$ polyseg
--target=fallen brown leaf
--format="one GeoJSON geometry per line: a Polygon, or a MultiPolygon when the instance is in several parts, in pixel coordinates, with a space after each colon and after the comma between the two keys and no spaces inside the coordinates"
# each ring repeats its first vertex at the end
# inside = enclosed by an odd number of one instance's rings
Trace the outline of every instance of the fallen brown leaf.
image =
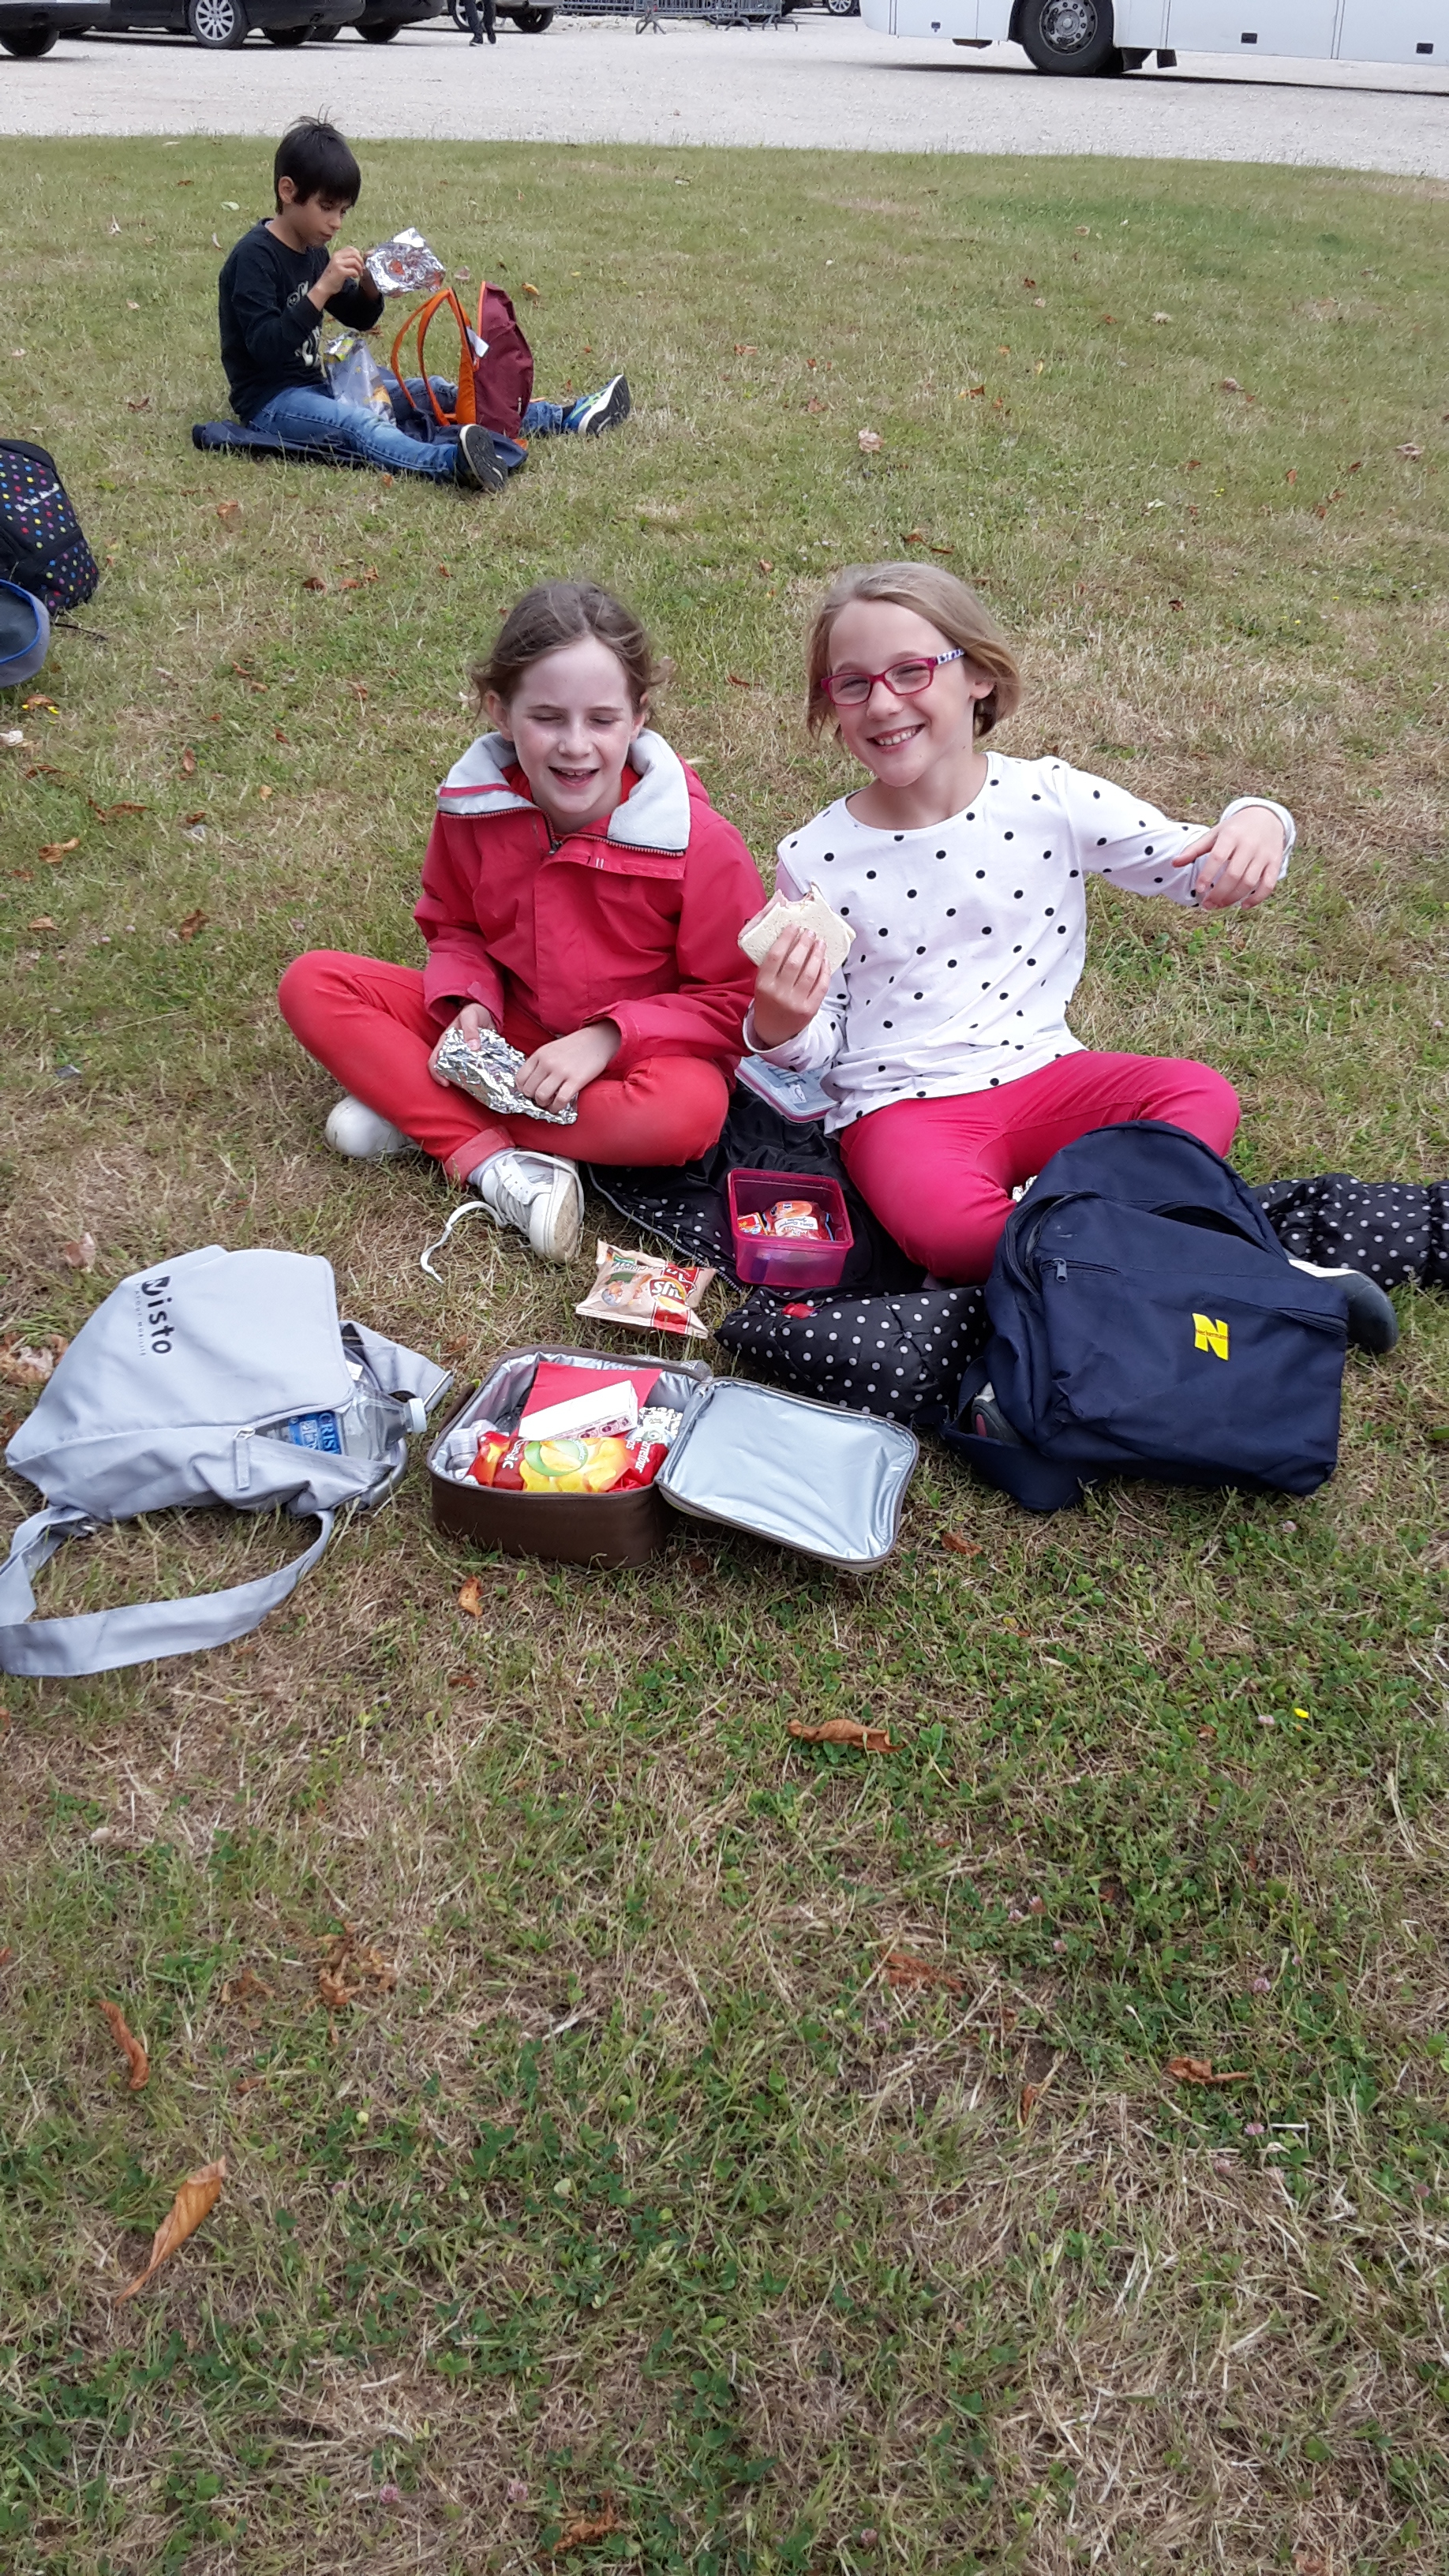
{"type": "Polygon", "coordinates": [[[1363,469],[1364,460],[1356,460],[1350,464],[1347,470],[1350,475],[1355,474],[1363,469]]]}
{"type": "Polygon", "coordinates": [[[88,1231],[84,1231],[77,1239],[62,1244],[60,1248],[61,1259],[67,1266],[80,1272],[89,1273],[95,1266],[98,1249],[94,1236],[88,1231]]]}
{"type": "Polygon", "coordinates": [[[869,1725],[859,1720],[835,1718],[811,1726],[793,1718],[788,1723],[788,1733],[803,1742],[827,1742],[853,1745],[868,1752],[879,1752],[894,1749],[886,1727],[869,1725]]]}
{"type": "Polygon", "coordinates": [[[734,354],[738,355],[753,354],[759,354],[755,344],[733,343],[734,354]]]}
{"type": "Polygon", "coordinates": [[[11,1963],[14,1953],[11,1946],[7,1945],[0,1949],[0,1969],[11,1963]]]}
{"type": "Polygon", "coordinates": [[[197,766],[197,758],[193,748],[188,746],[183,750],[180,766],[182,776],[189,777],[195,774],[197,766]]]}
{"type": "Polygon", "coordinates": [[[906,533],[902,540],[905,545],[923,544],[927,542],[926,532],[918,528],[906,533]]]}
{"type": "Polygon", "coordinates": [[[537,286],[524,279],[521,283],[521,291],[535,301],[540,299],[540,291],[537,286]]]}
{"type": "Polygon", "coordinates": [[[1171,597],[1168,602],[1170,610],[1181,611],[1185,609],[1185,601],[1179,597],[1171,597]]]}
{"type": "Polygon", "coordinates": [[[956,550],[954,546],[949,544],[933,544],[928,549],[934,555],[945,557],[953,556],[956,550]]]}
{"type": "Polygon", "coordinates": [[[1411,441],[1400,444],[1395,452],[1401,457],[1411,461],[1416,461],[1423,457],[1424,451],[1422,445],[1411,441]]]}
{"type": "Polygon", "coordinates": [[[177,2191],[171,2208],[154,2237],[150,2258],[144,2270],[118,2294],[118,2304],[141,2290],[165,2261],[195,2232],[217,2202],[228,2170],[225,2157],[201,2167],[187,2177],[177,2191]]]}
{"type": "Polygon", "coordinates": [[[1335,489],[1319,504],[1315,506],[1315,516],[1321,520],[1326,519],[1328,509],[1344,496],[1341,489],[1335,489]]]}
{"type": "Polygon", "coordinates": [[[27,712],[44,709],[49,712],[58,712],[57,703],[42,694],[34,694],[23,700],[23,710],[27,712]]]}
{"type": "Polygon", "coordinates": [[[480,1617],[484,1606],[484,1595],[480,1579],[475,1576],[466,1579],[457,1596],[457,1606],[471,1617],[480,1617]]]}
{"type": "Polygon", "coordinates": [[[274,740],[290,748],[289,739],[281,728],[274,728],[274,740]]]}
{"type": "Polygon", "coordinates": [[[352,694],[361,702],[366,702],[369,693],[367,685],[357,682],[353,682],[348,684],[352,694]]]}
{"type": "Polygon", "coordinates": [[[206,818],[205,809],[198,809],[180,818],[182,829],[188,829],[204,822],[206,818]]]}
{"type": "Polygon", "coordinates": [[[197,908],[185,917],[177,926],[178,935],[181,941],[189,944],[208,923],[209,916],[203,909],[197,908]]]}
{"type": "Polygon", "coordinates": [[[938,1986],[955,1995],[960,1995],[964,1990],[963,1980],[951,1971],[909,1952],[893,1951],[887,1955],[884,1965],[886,1978],[892,1989],[903,1990],[924,1986],[938,1986]]]}
{"type": "Polygon", "coordinates": [[[1228,377],[1221,380],[1220,389],[1226,392],[1237,392],[1242,390],[1238,380],[1228,377]]]}
{"type": "Polygon", "coordinates": [[[1029,290],[1035,290],[1037,283],[1035,277],[1026,276],[1022,280],[1023,286],[1029,290]]]}
{"type": "Polygon", "coordinates": [[[39,916],[28,922],[26,926],[29,931],[37,933],[55,931],[57,926],[53,918],[49,916],[39,916]]]}
{"type": "Polygon", "coordinates": [[[727,675],[729,684],[745,690],[751,689],[755,684],[748,678],[730,671],[727,675]]]}
{"type": "Polygon", "coordinates": [[[1023,2119],[1028,2118],[1039,2100],[1041,2088],[1035,2084],[1029,2083],[1022,2087],[1020,2098],[1020,2111],[1023,2119]]]}
{"type": "Polygon", "coordinates": [[[129,412],[136,413],[144,413],[150,409],[150,396],[145,396],[137,398],[127,398],[126,407],[129,412]]]}
{"type": "Polygon", "coordinates": [[[327,1942],[318,1971],[318,1993],[331,2012],[347,2010],[370,1984],[383,1993],[392,1991],[398,1982],[395,1967],[372,1944],[359,1944],[350,1928],[327,1942]]]}
{"type": "Polygon", "coordinates": [[[56,1362],[68,1346],[61,1336],[51,1336],[47,1344],[41,1347],[30,1346],[12,1335],[0,1341],[0,1382],[23,1390],[43,1386],[51,1376],[56,1362]]]}
{"type": "Polygon", "coordinates": [[[258,797],[262,801],[269,801],[275,792],[270,785],[264,784],[257,788],[258,797]]]}
{"type": "Polygon", "coordinates": [[[273,1990],[248,1967],[244,1968],[238,1977],[223,1984],[220,1999],[224,2006],[245,2006],[259,1998],[273,1999],[273,1990]]]}
{"type": "Polygon", "coordinates": [[[127,2026],[121,2006],[116,2002],[100,1999],[99,2008],[109,2025],[116,2044],[126,2059],[130,2070],[128,2090],[134,2093],[144,2088],[149,2080],[150,2067],[147,2052],[127,2026]]]}
{"type": "Polygon", "coordinates": [[[75,836],[64,842],[46,844],[41,846],[37,853],[40,860],[47,864],[56,864],[79,846],[79,837],[75,836]]]}
{"type": "Polygon", "coordinates": [[[824,402],[817,397],[812,395],[805,407],[806,413],[818,415],[825,413],[828,407],[824,402]]]}
{"type": "Polygon", "coordinates": [[[549,2552],[550,2557],[557,2557],[569,2551],[589,2545],[612,2534],[621,2528],[620,2519],[611,2501],[606,2500],[602,2510],[594,2516],[573,2516],[564,2526],[557,2541],[549,2552]]]}
{"type": "Polygon", "coordinates": [[[883,445],[882,435],[870,428],[863,428],[858,433],[858,448],[865,453],[876,453],[883,445]]]}
{"type": "Polygon", "coordinates": [[[325,579],[321,575],[313,574],[305,577],[301,586],[308,591],[325,593],[327,586],[325,579]]]}
{"type": "Polygon", "coordinates": [[[1198,2086],[1216,2086],[1251,2080],[1250,2070],[1214,2072],[1212,2061],[1191,2057],[1175,2057],[1167,2062],[1166,2073],[1177,2081],[1198,2086]]]}
{"type": "Polygon", "coordinates": [[[99,804],[88,797],[87,802],[98,819],[103,822],[109,822],[123,815],[143,815],[150,809],[144,804],[131,801],[119,801],[107,807],[99,804]]]}
{"type": "Polygon", "coordinates": [[[240,518],[242,506],[240,500],[232,499],[217,505],[215,514],[220,523],[229,524],[240,518]]]}
{"type": "Polygon", "coordinates": [[[1314,2550],[1303,2549],[1294,2551],[1293,2560],[1295,2576],[1332,2576],[1331,2562],[1324,2554],[1314,2550]]]}
{"type": "Polygon", "coordinates": [[[762,573],[768,575],[775,569],[774,562],[761,558],[757,559],[758,567],[762,573]]]}
{"type": "Polygon", "coordinates": [[[971,1541],[955,1531],[948,1530],[941,1534],[941,1545],[946,1551],[959,1556],[968,1558],[980,1555],[983,1551],[982,1544],[971,1541]]]}
{"type": "Polygon", "coordinates": [[[457,1671],[447,1677],[448,1687],[455,1689],[470,1689],[475,1686],[477,1676],[467,1671],[457,1671]]]}

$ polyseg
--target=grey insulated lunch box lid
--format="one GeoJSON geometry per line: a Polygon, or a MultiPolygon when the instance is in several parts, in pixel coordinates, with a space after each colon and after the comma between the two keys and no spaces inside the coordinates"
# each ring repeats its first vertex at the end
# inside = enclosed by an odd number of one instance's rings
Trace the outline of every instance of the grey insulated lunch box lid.
{"type": "Polygon", "coordinates": [[[765,1538],[850,1571],[868,1571],[884,1563],[896,1542],[903,1499],[920,1454],[914,1434],[898,1424],[736,1380],[713,1380],[690,1406],[682,1429],[655,1485],[677,1511],[765,1538]]]}

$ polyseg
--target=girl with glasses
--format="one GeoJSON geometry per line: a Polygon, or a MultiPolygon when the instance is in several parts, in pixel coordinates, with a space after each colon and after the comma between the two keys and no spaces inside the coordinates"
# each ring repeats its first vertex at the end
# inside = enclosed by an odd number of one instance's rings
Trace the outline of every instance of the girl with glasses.
{"type": "Polygon", "coordinates": [[[1238,1097],[1223,1075],[1203,1063],[1086,1049],[1064,1016],[1084,966],[1087,877],[1205,909],[1261,903],[1283,876],[1295,834],[1291,814],[1266,798],[1236,798],[1210,831],[1170,820],[1138,794],[1050,757],[1029,761],[1000,754],[988,738],[1019,701],[1018,666],[1006,638],[969,588],[940,567],[893,563],[847,569],[824,599],[809,640],[807,721],[814,732],[829,722],[869,779],[779,845],[778,892],[793,900],[815,883],[856,936],[833,981],[820,940],[801,927],[782,935],[760,969],[744,1036],[749,1049],[788,1070],[817,1073],[834,1104],[826,1119],[852,1180],[908,1254],[940,1282],[983,1281],[1018,1187],[1060,1148],[1094,1127],[1142,1118],[1177,1124],[1225,1154],[1239,1122],[1238,1097]]]}

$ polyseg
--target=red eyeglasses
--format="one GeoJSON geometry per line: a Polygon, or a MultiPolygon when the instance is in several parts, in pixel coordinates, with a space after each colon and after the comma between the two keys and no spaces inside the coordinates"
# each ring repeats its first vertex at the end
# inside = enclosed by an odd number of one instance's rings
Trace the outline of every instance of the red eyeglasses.
{"type": "Polygon", "coordinates": [[[896,696],[906,697],[923,693],[929,687],[936,669],[967,657],[963,647],[939,655],[902,660],[879,673],[847,672],[822,674],[820,685],[831,704],[851,706],[864,704],[878,681],[884,682],[896,696]]]}

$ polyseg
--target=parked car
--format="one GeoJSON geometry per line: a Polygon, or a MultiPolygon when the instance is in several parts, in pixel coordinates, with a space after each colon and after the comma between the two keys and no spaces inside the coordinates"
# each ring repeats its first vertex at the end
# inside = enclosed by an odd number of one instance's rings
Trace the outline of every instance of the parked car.
{"type": "MultiPolygon", "coordinates": [[[[276,46],[298,46],[315,34],[332,33],[361,19],[366,0],[109,0],[109,6],[88,6],[85,23],[99,31],[184,33],[207,50],[232,50],[241,46],[255,29],[276,46]]],[[[0,8],[16,4],[16,0],[0,0],[0,8]]],[[[56,0],[43,0],[48,9],[56,0]]]]}
{"type": "Polygon", "coordinates": [[[95,0],[0,0],[0,47],[14,58],[29,59],[41,57],[53,48],[60,34],[82,32],[96,23],[95,0]]]}
{"type": "MultiPolygon", "coordinates": [[[[550,6],[528,5],[528,0],[524,0],[524,5],[496,5],[496,17],[500,20],[510,20],[521,33],[538,34],[546,31],[553,21],[555,10],[550,6]]],[[[459,0],[450,0],[452,21],[462,30],[468,31],[469,21],[459,0]]]]}
{"type": "MultiPolygon", "coordinates": [[[[389,43],[402,27],[426,22],[448,15],[449,0],[366,0],[361,16],[353,22],[356,34],[363,40],[372,43],[389,43]]],[[[332,41],[341,30],[338,25],[317,26],[311,31],[316,40],[332,41]]]]}

